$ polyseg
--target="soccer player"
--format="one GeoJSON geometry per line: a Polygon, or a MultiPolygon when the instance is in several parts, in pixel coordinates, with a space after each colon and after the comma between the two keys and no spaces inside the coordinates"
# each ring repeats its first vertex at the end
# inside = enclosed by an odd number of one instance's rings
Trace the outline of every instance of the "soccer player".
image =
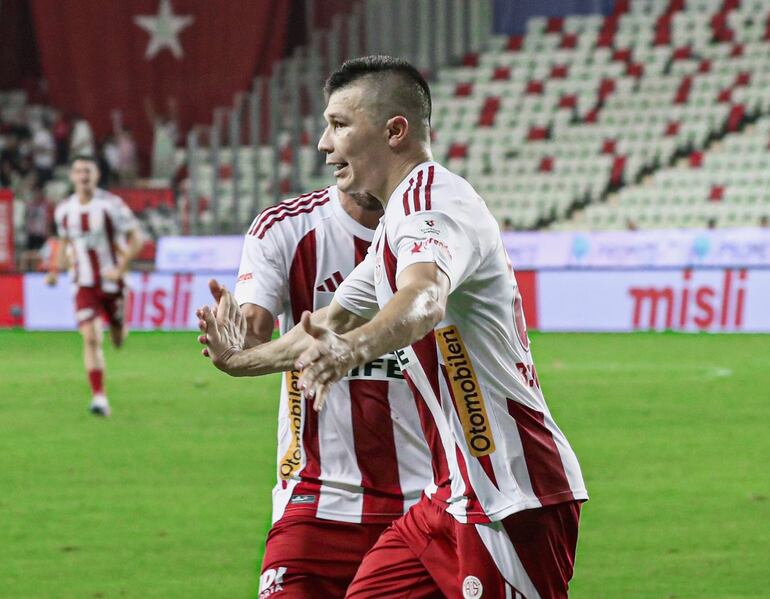
{"type": "MultiPolygon", "coordinates": [[[[330,389],[329,408],[318,414],[301,397],[297,385],[299,371],[285,372],[280,395],[277,458],[277,483],[273,492],[273,525],[267,540],[260,585],[260,596],[342,598],[363,558],[383,531],[417,502],[431,475],[429,451],[420,427],[417,408],[393,354],[387,354],[354,369],[330,389]]],[[[254,220],[245,237],[240,268],[234,295],[246,320],[246,347],[270,341],[276,316],[280,316],[280,330],[285,333],[298,323],[302,313],[327,307],[340,283],[364,258],[382,214],[380,201],[365,194],[350,196],[333,186],[268,207],[254,220]]],[[[222,292],[213,283],[215,298],[222,292]]]]}
{"type": "Polygon", "coordinates": [[[121,347],[127,333],[123,315],[125,286],[124,277],[131,261],[141,251],[142,237],[138,222],[126,204],[118,197],[98,187],[99,171],[94,158],[79,155],[72,162],[69,176],[76,192],[58,205],[55,211],[55,220],[60,241],[58,254],[46,279],[48,285],[56,285],[59,271],[63,269],[65,261],[69,257],[74,294],[76,322],[84,344],[84,361],[92,394],[90,410],[93,414],[106,417],[110,415],[110,408],[104,385],[104,373],[105,365],[102,346],[102,317],[108,322],[111,340],[115,347],[121,347]]]}
{"type": "MultiPolygon", "coordinates": [[[[301,325],[280,340],[252,350],[238,351],[234,326],[223,309],[215,316],[205,307],[199,314],[209,352],[216,366],[233,374],[258,374],[285,367],[301,352],[294,365],[302,371],[299,387],[321,409],[332,385],[350,368],[393,349],[416,400],[432,458],[433,478],[420,502],[383,534],[364,559],[346,597],[424,597],[565,598],[573,571],[580,506],[588,497],[576,456],[548,411],[533,362],[518,287],[492,215],[469,183],[431,160],[429,128],[431,105],[428,84],[409,63],[389,57],[367,57],[346,62],[327,82],[326,128],[318,146],[336,168],[337,187],[350,192],[367,191],[382,201],[386,211],[366,257],[337,290],[328,311],[302,315],[301,325]]],[[[232,298],[224,296],[222,306],[232,305],[232,298]]]]}

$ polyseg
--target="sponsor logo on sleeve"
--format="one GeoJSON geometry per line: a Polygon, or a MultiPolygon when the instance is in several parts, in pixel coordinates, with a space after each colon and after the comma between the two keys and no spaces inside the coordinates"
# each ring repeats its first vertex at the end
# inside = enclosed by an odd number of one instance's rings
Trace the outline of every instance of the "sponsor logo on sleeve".
{"type": "Polygon", "coordinates": [[[288,399],[288,411],[289,423],[291,434],[291,442],[285,454],[279,462],[279,477],[284,480],[291,478],[297,471],[301,465],[302,457],[301,441],[302,429],[302,399],[298,384],[300,374],[299,371],[293,370],[286,373],[286,380],[288,399]]]}
{"type": "Polygon", "coordinates": [[[478,457],[489,455],[495,451],[495,444],[480,387],[471,361],[458,329],[453,325],[436,330],[436,338],[445,363],[456,407],[471,455],[478,457]]]}
{"type": "Polygon", "coordinates": [[[240,282],[249,280],[253,279],[253,273],[249,272],[240,275],[237,280],[237,282],[240,282]]]}

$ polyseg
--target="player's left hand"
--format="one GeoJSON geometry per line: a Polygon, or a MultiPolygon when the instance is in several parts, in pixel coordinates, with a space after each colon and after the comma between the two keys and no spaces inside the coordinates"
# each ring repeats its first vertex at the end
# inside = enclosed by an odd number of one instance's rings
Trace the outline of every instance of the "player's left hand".
{"type": "Polygon", "coordinates": [[[209,283],[212,294],[218,302],[213,311],[209,306],[204,306],[196,311],[199,321],[199,327],[202,333],[198,338],[199,342],[206,346],[202,351],[203,355],[209,357],[217,368],[229,374],[234,374],[234,358],[243,350],[247,326],[235,299],[229,291],[214,280],[209,283]]]}
{"type": "Polygon", "coordinates": [[[320,412],[324,404],[330,387],[348,373],[356,364],[354,349],[352,345],[348,340],[326,327],[313,324],[311,320],[311,313],[306,311],[302,316],[301,324],[306,333],[315,339],[311,347],[301,354],[295,363],[295,367],[301,371],[299,386],[305,396],[313,399],[313,409],[320,412]]]}

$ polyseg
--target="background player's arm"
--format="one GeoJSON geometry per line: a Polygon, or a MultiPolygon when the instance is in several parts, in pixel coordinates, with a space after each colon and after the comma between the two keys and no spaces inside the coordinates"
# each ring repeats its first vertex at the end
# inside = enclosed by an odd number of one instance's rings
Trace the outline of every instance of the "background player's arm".
{"type": "Polygon", "coordinates": [[[131,262],[141,251],[144,241],[140,228],[137,226],[126,232],[126,246],[117,253],[117,263],[115,268],[104,273],[105,278],[116,281],[122,278],[127,272],[131,262]]]}
{"type": "Polygon", "coordinates": [[[301,322],[304,329],[314,340],[298,359],[295,366],[303,370],[299,385],[307,395],[317,397],[314,406],[317,410],[322,407],[327,389],[353,367],[363,364],[389,352],[408,346],[426,335],[443,319],[450,290],[449,277],[433,262],[412,264],[404,269],[397,279],[398,291],[372,320],[342,335],[329,326],[319,325],[306,311],[301,322]]]}
{"type": "Polygon", "coordinates": [[[67,268],[67,244],[70,242],[66,239],[59,237],[53,254],[50,261],[50,268],[45,280],[46,284],[53,286],[57,283],[59,273],[67,268]]]}
{"type": "MultiPolygon", "coordinates": [[[[284,335],[273,341],[265,342],[246,349],[247,322],[230,292],[212,281],[212,292],[218,301],[216,312],[205,306],[198,310],[199,326],[202,333],[199,337],[199,341],[206,346],[202,353],[210,358],[216,367],[232,376],[257,376],[291,370],[299,355],[313,344],[313,339],[306,334],[302,326],[298,325],[284,335]]],[[[333,300],[330,306],[306,315],[317,326],[341,333],[352,329],[367,321],[363,318],[346,310],[333,300]]]]}

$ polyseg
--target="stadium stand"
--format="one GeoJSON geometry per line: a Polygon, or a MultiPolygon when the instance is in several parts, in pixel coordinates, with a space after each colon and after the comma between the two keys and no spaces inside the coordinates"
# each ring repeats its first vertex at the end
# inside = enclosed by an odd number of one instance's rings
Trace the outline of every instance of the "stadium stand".
{"type": "MultiPolygon", "coordinates": [[[[524,36],[492,36],[484,52],[465,55],[461,65],[440,69],[432,86],[434,97],[434,155],[475,184],[499,220],[521,229],[550,228],[554,229],[755,225],[770,209],[770,198],[763,172],[769,161],[766,115],[770,114],[770,60],[770,5],[760,0],[619,0],[612,14],[529,19],[524,36]]],[[[328,185],[329,178],[317,173],[312,118],[305,118],[299,157],[292,157],[288,133],[283,132],[276,156],[270,146],[261,147],[258,177],[251,168],[253,149],[244,146],[240,153],[241,193],[250,193],[256,183],[265,195],[272,193],[268,169],[279,164],[282,196],[291,193],[291,160],[297,160],[304,187],[328,185]]],[[[221,151],[219,174],[206,161],[210,151],[201,151],[200,193],[207,198],[218,184],[223,214],[233,208],[232,150],[221,151]]],[[[204,202],[202,212],[204,222],[212,222],[204,202]]],[[[239,206],[246,216],[248,203],[239,206]]]]}

